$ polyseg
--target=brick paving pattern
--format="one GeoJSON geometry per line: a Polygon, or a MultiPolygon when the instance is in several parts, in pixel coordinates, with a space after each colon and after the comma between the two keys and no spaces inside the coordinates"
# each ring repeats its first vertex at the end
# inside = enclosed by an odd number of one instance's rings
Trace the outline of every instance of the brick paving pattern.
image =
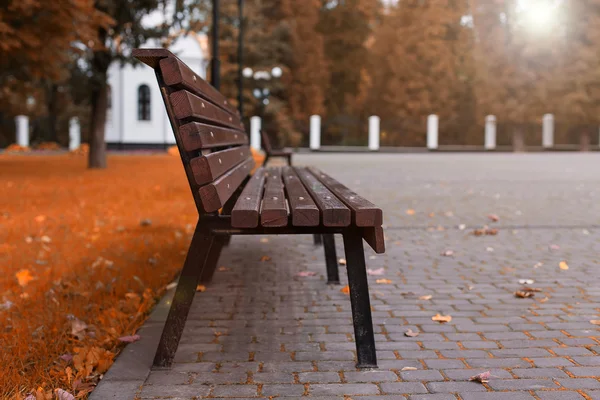
{"type": "MultiPolygon", "coordinates": [[[[597,200],[600,157],[594,154],[476,155],[448,154],[420,155],[306,155],[297,157],[298,162],[317,165],[384,208],[387,253],[377,256],[365,245],[368,269],[385,268],[384,276],[369,276],[379,369],[361,372],[354,367],[355,355],[349,298],[340,291],[346,280],[341,266],[342,286],[327,286],[322,247],[314,247],[311,237],[295,236],[234,237],[219,263],[225,269],[218,272],[206,292],[197,294],[172,370],[152,372],[138,392],[139,399],[264,398],[355,399],[501,400],[600,399],[600,327],[589,322],[600,318],[600,240],[600,204],[597,200]],[[516,298],[514,292],[523,286],[520,279],[534,280],[530,287],[541,289],[531,298],[516,298]],[[474,236],[470,232],[487,224],[499,230],[496,236],[474,236]],[[469,377],[489,370],[492,376],[487,384],[469,382],[469,377]],[[431,320],[436,313],[453,316],[451,322],[442,324],[431,320]],[[298,271],[316,271],[316,277],[297,277],[298,271]],[[403,334],[408,328],[421,333],[415,338],[403,334]],[[495,213],[501,219],[494,224],[486,216],[495,213]],[[559,269],[560,261],[567,261],[568,270],[559,269]],[[390,284],[375,283],[380,278],[392,280],[390,284]],[[272,260],[260,262],[263,254],[272,260]],[[441,254],[452,249],[451,257],[441,254]]],[[[338,256],[343,257],[341,238],[336,236],[338,256]]]]}

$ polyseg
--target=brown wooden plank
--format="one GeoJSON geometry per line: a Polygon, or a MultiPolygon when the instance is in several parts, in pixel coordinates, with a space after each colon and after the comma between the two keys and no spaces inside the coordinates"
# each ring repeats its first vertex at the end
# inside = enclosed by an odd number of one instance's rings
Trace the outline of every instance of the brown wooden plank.
{"type": "Polygon", "coordinates": [[[385,243],[383,229],[380,225],[376,227],[371,227],[363,228],[363,238],[371,247],[376,253],[381,254],[385,253],[385,243]]]}
{"type": "Polygon", "coordinates": [[[281,168],[268,168],[266,174],[266,180],[260,217],[262,226],[267,227],[280,227],[288,225],[288,209],[287,209],[283,183],[281,175],[281,168]]]}
{"type": "Polygon", "coordinates": [[[170,99],[176,118],[181,120],[190,119],[195,119],[201,122],[208,122],[235,129],[240,129],[240,122],[236,120],[228,112],[197,96],[186,90],[181,90],[171,94],[170,99]]]}
{"type": "Polygon", "coordinates": [[[200,188],[199,192],[203,208],[205,212],[214,212],[221,208],[249,174],[254,165],[254,160],[250,158],[239,164],[234,168],[230,170],[215,181],[200,188]]]}
{"type": "Polygon", "coordinates": [[[239,120],[239,111],[216,89],[189,68],[189,67],[176,57],[170,57],[160,60],[159,65],[166,85],[172,86],[176,89],[185,89],[209,101],[213,104],[225,110],[239,120]]]}
{"type": "Polygon", "coordinates": [[[271,144],[270,139],[265,131],[261,129],[260,131],[261,137],[262,146],[265,150],[267,153],[271,153],[273,149],[272,148],[271,144]]]}
{"type": "Polygon", "coordinates": [[[283,167],[282,174],[292,217],[292,226],[318,226],[320,221],[320,212],[314,201],[300,180],[293,168],[289,167],[283,167]]]}
{"type": "Polygon", "coordinates": [[[258,227],[259,221],[260,206],[262,201],[265,178],[265,168],[259,168],[254,174],[244,188],[231,212],[231,223],[234,228],[254,228],[258,227]]]}
{"type": "Polygon", "coordinates": [[[294,168],[297,174],[319,208],[322,216],[323,225],[333,227],[342,227],[350,225],[351,221],[351,211],[328,189],[313,175],[305,168],[294,168]]]}
{"type": "Polygon", "coordinates": [[[221,151],[215,152],[199,157],[195,158],[190,161],[190,165],[196,182],[200,186],[213,181],[244,160],[251,156],[250,150],[248,146],[244,146],[242,147],[237,147],[221,151]]]}
{"type": "Polygon", "coordinates": [[[153,68],[158,69],[160,60],[170,57],[175,57],[169,50],[162,48],[158,48],[154,49],[133,49],[132,56],[140,61],[153,68]]]}
{"type": "Polygon", "coordinates": [[[314,167],[309,167],[308,170],[314,175],[346,205],[352,210],[352,217],[353,223],[357,226],[362,227],[381,226],[383,222],[383,214],[381,209],[369,201],[359,195],[338,181],[314,167]]]}
{"type": "Polygon", "coordinates": [[[205,149],[235,145],[248,144],[248,136],[242,131],[194,122],[191,122],[180,127],[179,131],[185,151],[193,151],[199,149],[205,149]]]}

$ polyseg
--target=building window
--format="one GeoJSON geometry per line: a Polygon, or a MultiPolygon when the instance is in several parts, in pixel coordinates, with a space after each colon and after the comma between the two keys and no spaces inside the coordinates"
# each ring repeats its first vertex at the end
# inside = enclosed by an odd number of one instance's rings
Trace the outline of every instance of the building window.
{"type": "Polygon", "coordinates": [[[151,107],[150,89],[148,85],[143,84],[139,86],[138,91],[138,120],[143,121],[150,121],[151,119],[150,105],[151,107]]]}

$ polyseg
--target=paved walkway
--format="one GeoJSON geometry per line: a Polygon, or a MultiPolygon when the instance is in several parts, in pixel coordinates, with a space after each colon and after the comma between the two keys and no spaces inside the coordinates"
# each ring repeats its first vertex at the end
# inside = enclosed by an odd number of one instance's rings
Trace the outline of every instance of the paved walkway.
{"type": "MultiPolygon", "coordinates": [[[[387,254],[377,256],[366,246],[368,268],[384,268],[384,275],[369,277],[380,369],[371,371],[356,371],[349,298],[336,286],[326,286],[322,249],[313,246],[311,237],[235,237],[221,259],[222,268],[206,291],[197,295],[172,370],[148,372],[164,312],[160,307],[142,332],[143,340],[128,347],[91,398],[96,399],[306,398],[317,399],[419,399],[442,400],[600,399],[600,327],[589,322],[600,318],[600,201],[600,154],[450,154],[416,155],[327,154],[297,156],[297,164],[315,164],[385,208],[387,254]],[[520,279],[534,280],[530,287],[541,289],[533,298],[517,298],[514,294],[521,286],[520,279]],[[474,236],[470,232],[487,224],[500,230],[496,236],[474,236]],[[468,382],[470,376],[487,371],[492,372],[488,384],[468,382]],[[431,320],[436,313],[453,316],[451,322],[443,324],[431,320]],[[297,272],[316,271],[316,277],[296,277],[297,272]],[[413,338],[403,335],[408,328],[421,333],[413,338]],[[487,218],[490,213],[501,218],[495,224],[487,218]],[[390,279],[390,284],[375,283],[380,278],[390,279]],[[567,262],[568,270],[559,268],[561,260],[567,262]],[[260,262],[262,255],[271,256],[271,261],[260,262]],[[452,256],[441,255],[450,249],[452,256]]],[[[338,237],[338,256],[344,253],[338,237]]]]}

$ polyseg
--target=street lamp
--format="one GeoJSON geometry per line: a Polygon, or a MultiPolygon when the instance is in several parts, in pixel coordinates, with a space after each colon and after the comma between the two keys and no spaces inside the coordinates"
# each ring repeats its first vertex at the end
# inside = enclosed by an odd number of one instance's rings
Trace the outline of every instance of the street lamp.
{"type": "Polygon", "coordinates": [[[259,70],[255,71],[251,68],[247,67],[242,70],[242,74],[244,78],[253,80],[255,84],[255,87],[252,92],[253,96],[260,101],[260,114],[261,118],[264,118],[264,113],[266,106],[270,103],[269,98],[271,94],[271,90],[267,87],[269,82],[274,78],[280,78],[283,74],[283,70],[277,66],[269,70],[259,70]]]}

